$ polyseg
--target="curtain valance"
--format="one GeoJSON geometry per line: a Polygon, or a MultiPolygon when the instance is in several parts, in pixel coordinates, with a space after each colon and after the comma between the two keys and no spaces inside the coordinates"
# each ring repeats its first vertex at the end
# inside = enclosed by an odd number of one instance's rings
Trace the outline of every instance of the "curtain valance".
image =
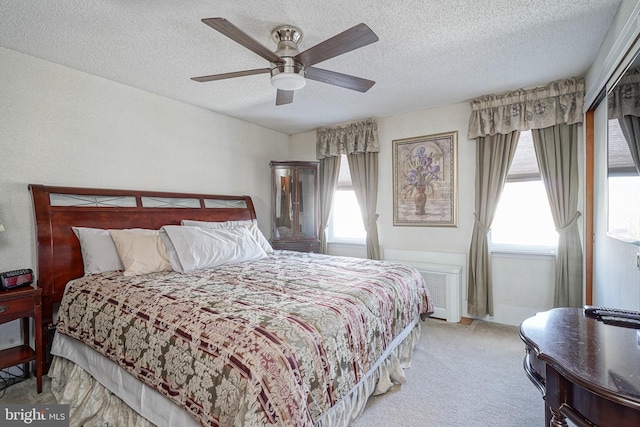
{"type": "Polygon", "coordinates": [[[620,80],[610,92],[608,98],[608,119],[619,119],[625,116],[631,116],[640,117],[640,67],[627,71],[620,80]]]}
{"type": "Polygon", "coordinates": [[[379,146],[377,122],[373,119],[369,119],[363,121],[355,122],[337,126],[321,128],[317,130],[317,142],[316,147],[317,159],[322,159],[326,157],[339,156],[343,154],[349,154],[371,152],[379,152],[379,146]]]}
{"type": "Polygon", "coordinates": [[[527,90],[521,89],[499,95],[488,95],[470,101],[472,111],[469,126],[468,139],[498,134],[507,134],[511,132],[545,128],[559,124],[571,124],[583,122],[584,89],[584,79],[579,78],[555,81],[545,86],[527,90]]]}

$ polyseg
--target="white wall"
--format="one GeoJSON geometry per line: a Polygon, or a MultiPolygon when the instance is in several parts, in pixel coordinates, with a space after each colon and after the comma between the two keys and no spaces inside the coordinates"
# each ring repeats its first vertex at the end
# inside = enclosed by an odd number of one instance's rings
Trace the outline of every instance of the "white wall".
{"type": "Polygon", "coordinates": [[[315,143],[316,137],[316,130],[295,135],[292,135],[291,140],[291,152],[292,160],[296,160],[313,161],[317,160],[316,155],[315,143]]]}
{"type": "MultiPolygon", "coordinates": [[[[35,236],[31,197],[27,185],[31,183],[51,185],[191,192],[214,194],[244,194],[252,196],[261,228],[268,236],[270,231],[270,159],[288,159],[290,150],[290,136],[155,95],[0,47],[0,218],[6,229],[0,236],[0,271],[21,268],[36,268],[35,236]]],[[[0,328],[0,346],[7,347],[6,328],[0,328]]]]}
{"type": "MultiPolygon", "coordinates": [[[[631,244],[610,238],[607,234],[606,226],[607,208],[607,116],[604,102],[595,110],[594,155],[594,270],[593,303],[599,305],[640,310],[640,271],[636,266],[636,256],[640,248],[631,244]]],[[[640,13],[640,0],[623,0],[615,18],[595,60],[586,77],[588,91],[586,100],[595,100],[599,92],[608,85],[609,80],[613,81],[631,59],[627,52],[636,50],[638,45],[632,47],[640,34],[638,25],[640,13]]]]}
{"type": "Polygon", "coordinates": [[[463,253],[468,252],[473,224],[473,209],[475,198],[475,141],[467,139],[467,131],[470,114],[470,108],[467,102],[442,108],[429,110],[378,119],[378,127],[381,149],[379,157],[379,190],[378,203],[380,244],[385,248],[463,253]],[[440,133],[458,131],[458,210],[459,216],[458,227],[421,227],[393,226],[393,190],[392,140],[440,133]]]}
{"type": "MultiPolygon", "coordinates": [[[[380,144],[379,166],[378,223],[380,244],[383,249],[398,249],[415,251],[463,254],[467,258],[474,221],[475,185],[475,141],[468,139],[467,134],[470,111],[469,103],[461,103],[445,107],[377,119],[380,144]],[[458,131],[458,227],[419,227],[393,226],[392,165],[392,140],[446,132],[458,131]]],[[[537,312],[551,309],[553,301],[553,272],[555,263],[552,258],[540,257],[505,256],[499,255],[492,258],[494,301],[494,316],[485,319],[515,325],[537,312]]],[[[307,160],[315,159],[315,131],[292,136],[292,150],[307,160]]],[[[342,245],[330,245],[329,252],[336,255],[366,256],[366,251],[361,247],[353,247],[342,245]]],[[[470,316],[466,311],[467,280],[465,264],[461,293],[463,300],[461,304],[463,315],[470,316]]]]}

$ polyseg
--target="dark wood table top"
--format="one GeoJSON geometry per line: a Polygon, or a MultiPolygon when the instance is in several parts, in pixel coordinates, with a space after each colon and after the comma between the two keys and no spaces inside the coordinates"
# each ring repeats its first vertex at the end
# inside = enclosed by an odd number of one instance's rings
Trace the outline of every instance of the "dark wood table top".
{"type": "Polygon", "coordinates": [[[523,341],[536,352],[539,359],[547,363],[572,382],[602,397],[635,409],[640,409],[640,330],[604,324],[600,321],[585,316],[582,309],[574,308],[558,308],[539,313],[523,322],[520,327],[520,335],[523,341]]]}

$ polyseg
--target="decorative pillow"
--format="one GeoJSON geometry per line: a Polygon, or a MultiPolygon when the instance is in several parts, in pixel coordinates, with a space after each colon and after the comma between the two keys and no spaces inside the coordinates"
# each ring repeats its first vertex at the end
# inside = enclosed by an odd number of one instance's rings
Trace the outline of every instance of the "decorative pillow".
{"type": "Polygon", "coordinates": [[[174,270],[186,273],[197,270],[216,267],[223,264],[257,260],[268,256],[252,235],[247,226],[227,229],[207,229],[195,226],[164,226],[161,230],[165,232],[175,249],[179,262],[171,262],[174,270]]]}
{"type": "Polygon", "coordinates": [[[168,260],[165,247],[160,238],[159,230],[133,229],[126,230],[108,230],[114,243],[119,257],[125,269],[124,276],[131,276],[145,274],[167,270],[171,270],[171,265],[168,260]]]}
{"type": "Polygon", "coordinates": [[[182,220],[180,225],[187,226],[195,226],[210,229],[229,229],[239,227],[248,227],[252,235],[266,253],[270,253],[274,251],[269,242],[257,226],[257,220],[239,220],[235,221],[213,222],[190,220],[182,220]]]}
{"type": "Polygon", "coordinates": [[[107,271],[124,270],[124,267],[119,257],[113,241],[108,231],[104,229],[89,228],[83,227],[71,227],[77,237],[80,243],[85,275],[89,275],[107,271]]]}

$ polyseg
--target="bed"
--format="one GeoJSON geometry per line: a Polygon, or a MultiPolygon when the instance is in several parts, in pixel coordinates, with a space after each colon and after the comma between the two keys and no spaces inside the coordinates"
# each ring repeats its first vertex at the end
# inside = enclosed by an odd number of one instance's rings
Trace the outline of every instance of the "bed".
{"type": "Polygon", "coordinates": [[[419,320],[433,310],[424,279],[415,269],[402,265],[362,259],[272,250],[257,227],[255,210],[250,197],[30,185],[35,210],[38,262],[38,286],[43,289],[43,331],[57,327],[51,350],[54,359],[48,367],[54,393],[60,402],[71,404],[71,425],[212,425],[347,426],[363,412],[368,396],[390,390],[394,383],[402,383],[420,332],[419,320]],[[99,265],[105,258],[89,249],[88,231],[103,239],[107,232],[123,266],[99,265]],[[147,260],[156,250],[167,257],[161,267],[147,260]]]}

